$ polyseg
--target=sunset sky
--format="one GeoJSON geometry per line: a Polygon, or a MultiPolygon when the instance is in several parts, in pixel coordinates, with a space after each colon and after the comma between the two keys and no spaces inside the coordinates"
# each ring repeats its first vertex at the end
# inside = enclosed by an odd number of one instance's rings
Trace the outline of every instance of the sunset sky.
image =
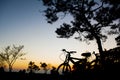
{"type": "MultiPolygon", "coordinates": [[[[29,61],[33,61],[37,63],[42,62],[44,62],[49,63],[53,65],[57,65],[61,63],[62,61],[59,57],[62,52],[61,50],[64,48],[65,49],[70,50],[74,50],[78,53],[72,56],[79,57],[80,55],[80,53],[87,52],[87,51],[91,52],[95,51],[98,52],[97,45],[95,41],[91,42],[90,46],[89,44],[88,46],[85,42],[81,42],[74,39],[73,37],[69,39],[65,39],[57,38],[57,34],[55,32],[56,28],[61,24],[64,22],[70,22],[68,21],[72,18],[69,16],[65,17],[65,19],[61,19],[53,24],[48,24],[44,15],[43,10],[46,8],[42,6],[41,0],[40,1],[36,0],[0,0],[0,50],[5,47],[9,45],[14,45],[12,44],[19,45],[24,45],[24,47],[23,51],[27,53],[23,58],[27,58],[24,60],[19,60],[15,63],[14,67],[17,68],[26,68],[28,64],[29,61]]],[[[114,36],[110,36],[105,43],[102,43],[103,48],[108,49],[116,47],[116,44],[114,38],[116,36],[112,35],[114,36]]],[[[62,55],[61,58],[64,59],[64,55],[62,55]]]]}

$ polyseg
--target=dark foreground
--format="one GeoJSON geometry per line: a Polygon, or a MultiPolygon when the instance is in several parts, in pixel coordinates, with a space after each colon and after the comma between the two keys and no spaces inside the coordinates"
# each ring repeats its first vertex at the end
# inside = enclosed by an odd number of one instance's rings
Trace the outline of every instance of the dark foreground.
{"type": "Polygon", "coordinates": [[[109,71],[110,72],[93,72],[81,73],[77,74],[79,73],[74,73],[65,75],[51,74],[45,74],[35,73],[37,74],[33,73],[29,74],[30,73],[24,73],[14,72],[10,72],[12,73],[8,72],[0,73],[0,80],[120,80],[120,73],[117,73],[120,71],[115,72],[114,70],[113,72],[109,71]]]}

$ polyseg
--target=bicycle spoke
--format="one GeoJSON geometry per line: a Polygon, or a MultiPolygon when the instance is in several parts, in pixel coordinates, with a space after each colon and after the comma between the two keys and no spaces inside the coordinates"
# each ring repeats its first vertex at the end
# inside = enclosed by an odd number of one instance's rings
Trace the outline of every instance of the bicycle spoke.
{"type": "Polygon", "coordinates": [[[57,70],[59,73],[60,74],[65,74],[71,72],[71,68],[69,64],[64,63],[60,65],[57,69],[57,70]]]}

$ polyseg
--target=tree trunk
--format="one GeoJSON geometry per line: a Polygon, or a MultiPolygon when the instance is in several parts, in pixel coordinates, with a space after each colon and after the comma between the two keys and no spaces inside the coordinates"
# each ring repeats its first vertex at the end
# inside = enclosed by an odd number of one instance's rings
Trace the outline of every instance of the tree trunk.
{"type": "Polygon", "coordinates": [[[13,65],[9,64],[9,72],[12,72],[12,66],[13,65]]]}
{"type": "Polygon", "coordinates": [[[98,37],[94,37],[96,38],[96,43],[97,41],[98,48],[100,55],[100,60],[103,66],[104,64],[104,57],[103,53],[104,55],[103,50],[100,38],[97,36],[98,37]]]}
{"type": "Polygon", "coordinates": [[[99,37],[97,37],[96,40],[98,47],[98,49],[101,57],[103,55],[103,51],[101,41],[99,37]]]}

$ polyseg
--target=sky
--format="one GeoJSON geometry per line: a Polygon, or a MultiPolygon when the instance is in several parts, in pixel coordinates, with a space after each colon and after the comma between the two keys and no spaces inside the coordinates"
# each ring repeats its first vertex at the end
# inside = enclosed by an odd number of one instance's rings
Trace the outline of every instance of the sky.
{"type": "MultiPolygon", "coordinates": [[[[64,61],[61,60],[64,60],[64,55],[60,56],[62,53],[62,49],[70,50],[74,50],[78,52],[72,56],[76,57],[80,57],[80,55],[81,53],[89,51],[90,52],[94,52],[92,51],[98,52],[98,50],[97,45],[95,41],[92,41],[90,45],[88,45],[84,42],[81,42],[74,39],[73,37],[69,39],[57,38],[57,34],[55,32],[56,28],[59,28],[59,25],[64,22],[70,22],[68,21],[72,18],[69,16],[65,17],[65,19],[61,19],[58,21],[52,24],[47,23],[46,18],[44,15],[43,11],[45,8],[46,7],[42,6],[41,0],[0,0],[0,50],[3,50],[1,49],[6,47],[6,46],[15,44],[16,46],[20,45],[24,45],[24,49],[23,50],[26,54],[26,55],[22,57],[27,59],[23,60],[18,59],[16,63],[14,64],[14,68],[27,68],[29,61],[33,61],[37,64],[39,65],[40,62],[45,62],[54,65],[58,65],[64,61]]],[[[116,44],[114,38],[116,36],[112,35],[114,36],[110,36],[105,43],[102,43],[103,48],[108,49],[110,49],[116,47],[116,44]]]]}

